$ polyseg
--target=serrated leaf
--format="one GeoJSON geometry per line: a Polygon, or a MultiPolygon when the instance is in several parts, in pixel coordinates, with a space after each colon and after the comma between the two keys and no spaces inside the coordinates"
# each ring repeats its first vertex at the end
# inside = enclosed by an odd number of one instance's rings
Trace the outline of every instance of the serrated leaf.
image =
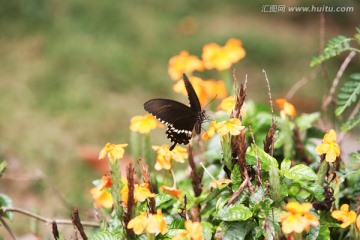
{"type": "MultiPolygon", "coordinates": [[[[257,146],[256,147],[258,156],[260,161],[261,167],[263,169],[267,171],[269,170],[271,165],[277,168],[278,168],[278,164],[277,160],[268,154],[262,149],[257,146]]],[[[256,156],[255,149],[254,145],[252,145],[251,150],[246,153],[246,163],[250,165],[255,165],[256,163],[256,156]]]]}
{"type": "Polygon", "coordinates": [[[99,232],[92,236],[87,239],[92,240],[119,240],[126,239],[124,238],[119,234],[115,234],[111,232],[105,231],[103,232],[99,232]]]}
{"type": "Polygon", "coordinates": [[[237,205],[227,206],[221,209],[216,213],[215,218],[224,221],[243,221],[249,219],[252,215],[252,211],[247,207],[241,204],[237,205]]]}
{"type": "Polygon", "coordinates": [[[311,168],[307,166],[302,164],[298,164],[293,167],[288,171],[284,173],[284,176],[289,179],[298,180],[315,180],[317,179],[317,175],[316,174],[311,168]]]}

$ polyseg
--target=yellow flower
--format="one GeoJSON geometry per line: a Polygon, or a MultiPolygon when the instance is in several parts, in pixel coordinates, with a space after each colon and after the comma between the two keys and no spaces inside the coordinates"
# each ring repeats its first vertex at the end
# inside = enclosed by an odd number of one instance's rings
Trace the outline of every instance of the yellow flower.
{"type": "Polygon", "coordinates": [[[143,183],[139,185],[137,184],[135,184],[134,197],[135,201],[143,202],[144,201],[148,198],[152,198],[156,195],[153,193],[152,194],[149,188],[149,184],[147,183],[143,183]]]}
{"type": "Polygon", "coordinates": [[[277,99],[276,102],[278,105],[280,109],[280,115],[284,120],[286,117],[286,115],[292,117],[290,118],[294,118],[296,114],[296,111],[294,106],[285,99],[277,99]]]}
{"type": "Polygon", "coordinates": [[[130,130],[134,132],[138,132],[142,134],[146,134],[150,132],[151,130],[155,129],[158,125],[158,123],[155,117],[150,114],[147,114],[143,116],[135,116],[131,119],[130,130]]]}
{"type": "Polygon", "coordinates": [[[225,70],[230,68],[232,64],[233,64],[244,58],[246,54],[245,50],[242,48],[242,44],[240,40],[232,38],[228,40],[224,47],[222,47],[215,43],[211,43],[204,46],[203,49],[202,58],[206,69],[211,69],[215,68],[220,71],[225,70]]]}
{"type": "Polygon", "coordinates": [[[156,234],[160,232],[162,234],[164,234],[168,232],[168,228],[162,214],[161,210],[157,209],[157,214],[149,214],[148,217],[148,224],[146,230],[149,233],[156,234]]]}
{"type": "Polygon", "coordinates": [[[148,224],[148,219],[147,214],[149,214],[145,212],[143,213],[142,213],[136,217],[130,220],[130,221],[127,226],[128,229],[133,229],[134,233],[138,235],[141,235],[146,228],[148,224]]]}
{"type": "Polygon", "coordinates": [[[175,188],[176,187],[161,186],[162,191],[163,191],[169,194],[170,195],[174,196],[176,198],[180,198],[182,191],[175,188]]]}
{"type": "Polygon", "coordinates": [[[358,215],[356,221],[356,225],[359,231],[360,229],[360,215],[358,215]]]}
{"type": "MultiPolygon", "coordinates": [[[[201,104],[202,105],[206,104],[209,100],[214,98],[215,97],[220,99],[225,97],[227,94],[225,85],[223,81],[218,81],[212,80],[210,79],[205,81],[198,77],[191,76],[189,79],[193,87],[196,92],[198,97],[201,104]]],[[[179,81],[173,86],[173,90],[186,96],[187,96],[187,92],[184,84],[183,81],[179,81]]]]}
{"type": "Polygon", "coordinates": [[[99,157],[99,159],[102,159],[106,157],[107,156],[110,161],[114,161],[123,157],[124,153],[124,148],[129,144],[115,144],[107,143],[104,147],[100,152],[99,157]]]}
{"type": "Polygon", "coordinates": [[[237,118],[232,118],[228,121],[225,121],[217,123],[216,125],[217,133],[221,136],[223,136],[229,133],[234,136],[239,135],[240,133],[245,127],[241,125],[243,123],[237,118]]]}
{"type": "Polygon", "coordinates": [[[297,202],[290,202],[286,204],[285,208],[287,211],[284,215],[280,217],[280,221],[282,222],[282,231],[286,234],[288,234],[292,232],[300,233],[304,231],[304,230],[309,231],[310,226],[315,226],[319,225],[319,222],[316,216],[309,212],[312,207],[312,203],[305,203],[301,204],[297,202]]]}
{"type": "Polygon", "coordinates": [[[106,208],[111,208],[113,204],[113,199],[112,195],[105,189],[111,187],[111,181],[110,177],[104,176],[101,181],[101,183],[97,186],[91,189],[90,192],[95,202],[96,207],[100,207],[102,206],[106,208]]]}
{"type": "MultiPolygon", "coordinates": [[[[155,196],[155,194],[151,193],[149,189],[149,185],[148,183],[144,183],[142,184],[135,184],[134,193],[134,199],[135,203],[138,202],[144,202],[147,198],[151,198],[155,196]]],[[[125,184],[122,189],[121,192],[122,200],[126,206],[127,204],[128,206],[128,199],[129,189],[127,184],[125,184]]]]}
{"type": "Polygon", "coordinates": [[[151,147],[157,152],[157,161],[155,167],[156,170],[167,169],[165,170],[170,170],[172,166],[171,164],[171,160],[173,160],[177,162],[183,163],[187,157],[187,151],[184,147],[176,146],[171,152],[168,145],[164,144],[161,146],[155,146],[151,147]]]}
{"type": "Polygon", "coordinates": [[[143,233],[146,228],[146,232],[152,234],[156,234],[160,232],[162,234],[166,234],[168,230],[168,228],[161,212],[161,210],[157,210],[157,214],[150,214],[145,212],[136,217],[129,222],[127,228],[129,229],[133,229],[135,234],[139,235],[143,233]]]}
{"type": "MultiPolygon", "coordinates": [[[[221,101],[220,106],[219,104],[218,109],[224,110],[225,111],[230,115],[234,108],[235,108],[236,100],[235,96],[229,96],[221,101]]],[[[246,115],[247,107],[246,103],[244,102],[240,110],[240,114],[243,118],[246,115]]]]}
{"type": "Polygon", "coordinates": [[[245,127],[241,125],[242,123],[240,119],[234,118],[232,118],[228,121],[224,121],[217,123],[214,120],[210,125],[209,130],[202,135],[203,140],[208,140],[216,134],[217,132],[220,136],[224,136],[228,134],[235,136],[240,134],[240,133],[245,127]]]}
{"type": "Polygon", "coordinates": [[[334,210],[331,214],[331,216],[339,221],[343,222],[342,223],[340,226],[341,228],[345,228],[356,221],[356,215],[355,211],[349,211],[349,205],[347,204],[343,204],[340,208],[340,210],[334,210]]]}
{"type": "Polygon", "coordinates": [[[202,62],[197,56],[193,56],[191,55],[186,51],[181,51],[179,54],[173,57],[169,60],[168,71],[169,74],[172,80],[179,80],[182,76],[182,74],[190,74],[195,70],[199,71],[203,71],[204,67],[202,62]]]}
{"type": "Polygon", "coordinates": [[[339,145],[335,142],[336,140],[336,132],[332,129],[325,134],[325,135],[321,144],[318,145],[315,150],[318,155],[326,154],[325,160],[328,162],[333,162],[337,159],[335,158],[340,156],[340,149],[339,145]]]}
{"type": "Polygon", "coordinates": [[[186,220],[184,225],[186,230],[173,238],[171,239],[174,240],[183,240],[187,239],[196,240],[203,240],[204,238],[202,232],[202,226],[200,222],[193,222],[190,220],[186,220]]]}

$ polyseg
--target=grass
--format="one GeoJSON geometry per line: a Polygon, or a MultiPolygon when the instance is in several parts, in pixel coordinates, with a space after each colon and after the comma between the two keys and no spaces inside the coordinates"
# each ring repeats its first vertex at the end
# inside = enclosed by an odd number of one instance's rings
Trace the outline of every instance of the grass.
{"type": "MultiPolygon", "coordinates": [[[[240,38],[247,52],[246,58],[235,66],[240,80],[248,73],[249,83],[249,98],[267,102],[267,93],[262,69],[266,69],[271,82],[274,97],[281,97],[297,81],[310,71],[309,64],[311,57],[317,52],[319,44],[319,16],[300,16],[296,22],[291,19],[295,16],[261,14],[259,6],[230,3],[225,4],[217,1],[199,2],[188,1],[176,2],[144,1],[140,3],[135,2],[91,1],[80,0],[72,1],[0,1],[3,9],[0,19],[1,34],[0,39],[0,95],[0,124],[2,139],[0,147],[0,156],[10,162],[9,171],[21,169],[22,173],[40,169],[47,174],[50,181],[72,205],[91,209],[92,201],[89,192],[92,180],[102,175],[87,166],[76,153],[79,146],[90,144],[101,147],[107,142],[123,143],[129,141],[129,119],[136,114],[144,114],[142,103],[155,96],[180,98],[171,91],[172,83],[167,73],[167,63],[170,57],[185,49],[200,57],[203,44],[215,42],[223,45],[229,37],[240,38]]],[[[46,185],[33,189],[33,181],[25,184],[30,187],[29,197],[23,197],[17,182],[9,189],[1,180],[2,191],[10,195],[17,206],[27,206],[31,209],[41,209],[41,213],[50,217],[55,216],[68,217],[63,212],[63,206],[46,185]]],[[[318,105],[321,98],[318,91],[301,90],[299,98],[306,97],[318,105]]],[[[353,16],[349,15],[341,24],[341,28],[352,29],[353,16]]],[[[324,84],[317,79],[308,84],[307,89],[323,88],[324,84]]],[[[335,21],[337,16],[330,16],[328,29],[339,28],[335,21]]],[[[21,221],[16,227],[21,230],[27,224],[21,221]]],[[[329,66],[330,73],[337,72],[329,66]]]]}

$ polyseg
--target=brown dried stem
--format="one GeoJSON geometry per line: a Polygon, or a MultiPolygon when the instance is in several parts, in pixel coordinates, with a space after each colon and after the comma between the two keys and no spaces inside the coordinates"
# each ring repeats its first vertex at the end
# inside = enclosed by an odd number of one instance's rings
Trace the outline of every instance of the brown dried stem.
{"type": "Polygon", "coordinates": [[[304,147],[304,145],[300,137],[299,128],[297,124],[295,124],[293,131],[293,135],[294,141],[296,145],[296,149],[298,153],[300,156],[301,161],[310,164],[308,163],[312,163],[312,159],[306,154],[304,147]]]}
{"type": "Polygon", "coordinates": [[[124,222],[126,231],[129,237],[133,236],[134,234],[132,229],[128,229],[127,227],[132,217],[132,213],[134,205],[134,199],[135,181],[134,176],[136,173],[134,167],[135,166],[131,163],[129,163],[126,170],[127,174],[128,188],[129,189],[128,196],[127,210],[125,214],[124,212],[124,222]]]}
{"type": "MultiPolygon", "coordinates": [[[[144,183],[148,183],[150,188],[150,190],[153,194],[155,192],[154,189],[154,188],[151,182],[151,179],[148,166],[147,165],[144,160],[140,159],[139,158],[138,162],[140,165],[143,178],[144,183]]],[[[149,198],[149,209],[150,213],[155,214],[156,212],[155,206],[156,206],[155,198],[149,198]]]]}
{"type": "Polygon", "coordinates": [[[52,232],[55,239],[55,240],[59,239],[59,234],[56,222],[54,222],[56,221],[52,222],[52,232]]]}
{"type": "Polygon", "coordinates": [[[87,240],[88,239],[86,235],[82,224],[79,216],[78,209],[74,208],[73,211],[71,218],[72,220],[73,225],[77,228],[81,236],[84,240],[87,240]]]}
{"type": "Polygon", "coordinates": [[[193,189],[195,194],[195,197],[199,197],[201,195],[202,191],[202,186],[201,182],[203,174],[203,172],[202,171],[198,173],[196,169],[196,166],[192,152],[192,149],[190,145],[189,145],[187,149],[188,151],[188,156],[189,164],[191,169],[191,173],[193,189]]]}
{"type": "MultiPolygon", "coordinates": [[[[4,206],[0,207],[0,215],[6,212],[15,212],[28,216],[32,218],[50,225],[54,222],[59,225],[71,225],[73,224],[71,220],[65,219],[52,219],[48,218],[38,215],[26,210],[16,207],[7,207],[4,206]]],[[[82,221],[82,225],[88,227],[100,227],[100,223],[96,222],[86,221],[82,221]]]]}

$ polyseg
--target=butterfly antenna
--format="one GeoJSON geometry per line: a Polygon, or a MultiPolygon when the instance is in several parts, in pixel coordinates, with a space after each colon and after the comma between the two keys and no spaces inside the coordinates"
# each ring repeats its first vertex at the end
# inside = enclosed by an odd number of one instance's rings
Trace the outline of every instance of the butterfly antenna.
{"type": "Polygon", "coordinates": [[[204,109],[212,102],[217,98],[217,93],[214,98],[205,105],[204,109]]]}

